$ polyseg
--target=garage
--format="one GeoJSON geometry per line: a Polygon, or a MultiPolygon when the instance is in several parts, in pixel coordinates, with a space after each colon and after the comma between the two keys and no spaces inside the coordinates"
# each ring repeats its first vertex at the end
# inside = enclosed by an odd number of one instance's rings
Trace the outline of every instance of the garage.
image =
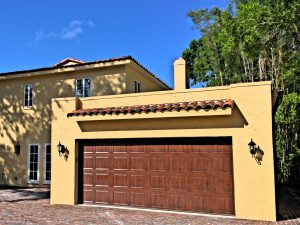
{"type": "Polygon", "coordinates": [[[234,214],[233,166],[232,159],[232,138],[213,137],[215,138],[167,138],[133,139],[95,140],[87,140],[79,142],[78,183],[78,201],[87,204],[101,204],[130,206],[148,208],[167,209],[185,211],[224,214],[234,214]]]}

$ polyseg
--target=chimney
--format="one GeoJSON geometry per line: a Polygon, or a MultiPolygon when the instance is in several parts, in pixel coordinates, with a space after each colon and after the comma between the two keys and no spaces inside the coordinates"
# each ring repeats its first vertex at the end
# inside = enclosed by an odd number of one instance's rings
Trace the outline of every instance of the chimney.
{"type": "Polygon", "coordinates": [[[177,90],[182,90],[189,89],[190,87],[189,76],[187,72],[186,64],[185,60],[181,57],[174,62],[174,89],[177,90]]]}

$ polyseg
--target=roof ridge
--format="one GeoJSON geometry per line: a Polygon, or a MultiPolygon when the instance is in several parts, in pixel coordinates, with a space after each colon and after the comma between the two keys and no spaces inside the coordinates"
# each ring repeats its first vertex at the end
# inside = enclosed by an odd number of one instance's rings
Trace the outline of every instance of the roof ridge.
{"type": "Polygon", "coordinates": [[[85,61],[76,59],[74,58],[69,57],[67,58],[66,58],[53,65],[52,67],[54,67],[54,68],[59,66],[59,65],[63,64],[68,61],[70,61],[78,63],[87,63],[85,61]]]}

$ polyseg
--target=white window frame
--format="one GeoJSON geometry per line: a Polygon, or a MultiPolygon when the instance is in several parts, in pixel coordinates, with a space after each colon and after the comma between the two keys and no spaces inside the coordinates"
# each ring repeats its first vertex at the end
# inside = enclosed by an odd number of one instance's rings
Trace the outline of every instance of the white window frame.
{"type": "Polygon", "coordinates": [[[134,83],[134,93],[140,93],[141,91],[141,82],[137,80],[135,80],[134,83]]]}
{"type": "MultiPolygon", "coordinates": [[[[34,104],[34,84],[24,84],[23,90],[23,94],[24,108],[32,108],[34,104]],[[32,101],[31,99],[32,105],[30,106],[26,106],[25,103],[25,98],[26,86],[31,86],[32,88],[32,101]]],[[[29,99],[26,100],[29,102],[29,99]]]]}
{"type": "Polygon", "coordinates": [[[40,144],[34,143],[28,145],[28,152],[27,157],[28,155],[27,164],[27,177],[28,183],[37,184],[39,184],[39,178],[40,162],[40,144]],[[38,146],[38,159],[37,164],[38,162],[37,169],[37,180],[32,180],[28,179],[30,178],[30,150],[31,146],[38,146]]]}
{"type": "MultiPolygon", "coordinates": [[[[46,154],[47,146],[50,146],[50,157],[51,155],[51,145],[50,143],[46,143],[45,145],[44,143],[44,162],[43,164],[44,168],[43,166],[44,176],[44,184],[50,184],[51,182],[51,177],[50,180],[46,180],[46,154]]],[[[50,171],[50,177],[51,175],[51,169],[50,171]]],[[[50,163],[51,165],[51,161],[52,161],[51,159],[50,163]]]]}
{"type": "Polygon", "coordinates": [[[79,78],[75,80],[75,97],[79,98],[78,96],[77,95],[77,82],[78,80],[82,80],[83,82],[82,81],[83,89],[83,96],[81,97],[80,98],[89,97],[93,96],[92,95],[92,79],[89,77],[85,77],[83,78],[79,78]],[[91,84],[90,87],[90,96],[85,96],[85,87],[84,89],[85,85],[85,80],[88,79],[89,79],[91,84]]]}

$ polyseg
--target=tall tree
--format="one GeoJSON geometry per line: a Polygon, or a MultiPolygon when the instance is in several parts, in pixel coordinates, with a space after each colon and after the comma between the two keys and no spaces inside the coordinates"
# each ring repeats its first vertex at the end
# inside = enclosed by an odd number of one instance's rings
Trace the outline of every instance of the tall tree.
{"type": "Polygon", "coordinates": [[[217,8],[210,9],[201,9],[189,12],[188,15],[193,21],[195,29],[199,29],[201,34],[199,40],[192,40],[188,49],[183,52],[183,57],[187,62],[193,84],[199,83],[203,83],[207,86],[212,86],[225,85],[240,82],[249,82],[270,80],[274,91],[283,91],[285,95],[283,102],[276,114],[277,130],[277,155],[280,161],[279,166],[279,170],[283,181],[289,181],[289,174],[282,165],[288,165],[293,159],[292,154],[296,155],[299,154],[299,122],[300,114],[299,110],[300,72],[300,0],[231,0],[225,10],[221,10],[217,8]],[[287,125],[284,121],[293,121],[292,124],[287,125]],[[292,115],[291,110],[298,113],[292,115]],[[287,135],[285,140],[283,134],[287,135]],[[293,144],[282,144],[284,143],[295,143],[293,144]]]}

